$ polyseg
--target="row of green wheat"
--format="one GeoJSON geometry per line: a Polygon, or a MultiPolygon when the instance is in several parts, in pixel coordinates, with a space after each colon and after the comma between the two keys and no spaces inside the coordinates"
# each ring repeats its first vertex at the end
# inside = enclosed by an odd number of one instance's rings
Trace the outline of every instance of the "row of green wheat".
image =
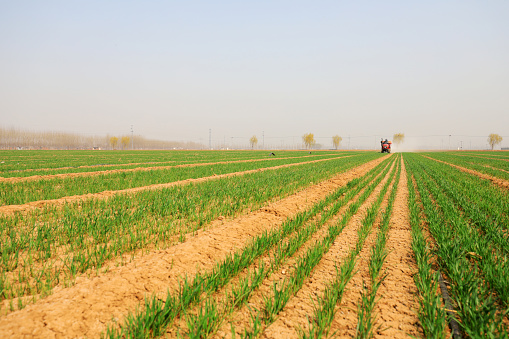
{"type": "Polygon", "coordinates": [[[472,337],[507,337],[507,330],[502,320],[508,311],[509,301],[509,269],[507,239],[507,215],[508,210],[500,207],[507,206],[507,194],[494,187],[485,186],[481,179],[462,173],[446,165],[415,155],[407,155],[405,160],[413,180],[409,180],[411,195],[412,226],[416,232],[422,220],[429,228],[435,246],[430,249],[421,235],[414,235],[415,246],[422,255],[417,262],[421,262],[420,273],[426,266],[427,272],[423,272],[418,284],[421,289],[422,300],[421,315],[425,333],[444,338],[444,327],[445,313],[435,295],[438,274],[431,270],[430,260],[436,258],[440,269],[450,280],[452,299],[457,312],[456,317],[464,333],[472,337]],[[483,203],[477,204],[478,199],[482,199],[483,203]]]}
{"type": "Polygon", "coordinates": [[[118,260],[124,254],[140,249],[169,246],[177,241],[183,241],[186,235],[200,228],[221,216],[234,216],[247,211],[258,208],[272,199],[281,198],[307,186],[313,182],[318,182],[362,163],[366,158],[353,157],[346,159],[309,164],[266,172],[258,172],[239,177],[234,177],[153,191],[145,191],[129,196],[116,196],[107,200],[88,200],[62,208],[37,211],[31,214],[0,218],[0,300],[47,293],[57,284],[72,281],[76,275],[93,268],[98,269],[111,260],[118,260]]]}
{"type": "MultiPolygon", "coordinates": [[[[13,177],[78,172],[99,170],[101,166],[105,169],[130,168],[134,167],[165,165],[172,164],[176,165],[182,164],[257,159],[263,159],[269,157],[271,152],[265,151],[146,151],[99,152],[81,151],[26,151],[22,152],[16,151],[0,151],[0,176],[5,177],[13,177]],[[85,166],[95,166],[99,168],[89,168],[85,166]]],[[[309,152],[301,151],[276,151],[277,158],[298,157],[309,155],[309,152]]],[[[330,155],[338,153],[329,151],[319,151],[312,154],[330,155]]]]}
{"type": "MultiPolygon", "coordinates": [[[[301,334],[303,338],[318,338],[330,336],[330,328],[346,287],[353,275],[358,256],[368,236],[371,232],[383,200],[394,176],[393,172],[374,204],[370,207],[362,221],[362,227],[358,229],[358,241],[341,265],[336,265],[336,277],[326,288],[322,295],[318,297],[310,323],[309,329],[301,334]]],[[[368,338],[373,336],[374,326],[376,322],[376,316],[373,311],[377,300],[378,289],[386,275],[380,276],[382,266],[387,255],[387,251],[385,247],[393,203],[396,195],[401,168],[398,166],[385,210],[381,214],[378,234],[374,245],[371,249],[371,255],[369,263],[369,269],[371,285],[365,288],[358,306],[358,319],[356,337],[361,338],[368,338]]],[[[401,162],[398,156],[396,163],[401,162]]]]}
{"type": "MultiPolygon", "coordinates": [[[[23,204],[34,201],[62,198],[68,196],[88,194],[111,190],[119,190],[196,178],[271,167],[282,165],[306,162],[317,160],[316,158],[291,158],[287,159],[232,163],[221,163],[208,166],[178,167],[163,168],[146,171],[118,172],[89,176],[55,178],[22,182],[0,182],[0,205],[14,205],[23,204]]],[[[325,156],[325,159],[335,159],[342,155],[325,156]]]]}
{"type": "Polygon", "coordinates": [[[129,315],[119,329],[111,327],[106,334],[109,337],[127,337],[131,338],[156,337],[165,333],[167,327],[177,318],[185,316],[187,311],[194,305],[201,303],[200,311],[186,315],[188,328],[185,335],[196,338],[209,336],[219,327],[226,316],[245,302],[265,277],[276,269],[302,245],[318,229],[380,172],[383,165],[385,172],[366,189],[356,203],[352,204],[342,220],[330,228],[326,237],[312,246],[298,262],[297,267],[280,289],[274,286],[274,297],[266,299],[264,310],[258,315],[253,317],[253,328],[244,332],[245,337],[259,333],[262,321],[266,324],[274,319],[275,315],[280,311],[290,296],[296,292],[310,272],[353,214],[385,175],[388,168],[386,162],[373,170],[361,179],[357,179],[337,190],[311,208],[284,222],[281,227],[257,237],[242,250],[235,253],[216,266],[211,272],[199,274],[191,279],[185,279],[176,292],[168,294],[164,302],[155,296],[146,300],[144,308],[133,314],[129,315]],[[211,298],[202,301],[201,297],[223,288],[232,278],[251,265],[273,248],[275,248],[270,265],[261,265],[251,271],[232,288],[231,292],[227,292],[226,302],[220,304],[211,298]],[[323,214],[316,222],[306,226],[306,222],[319,213],[323,214]],[[327,212],[322,213],[328,207],[327,212]]]}
{"type": "Polygon", "coordinates": [[[425,155],[427,156],[463,167],[470,169],[496,177],[509,180],[509,163],[508,159],[497,159],[483,157],[475,156],[468,156],[456,154],[442,153],[430,153],[425,155]]]}

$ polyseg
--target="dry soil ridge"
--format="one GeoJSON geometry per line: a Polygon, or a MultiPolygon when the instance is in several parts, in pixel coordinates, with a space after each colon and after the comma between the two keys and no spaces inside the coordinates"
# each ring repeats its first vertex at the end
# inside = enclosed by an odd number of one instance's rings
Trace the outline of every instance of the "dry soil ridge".
{"type": "MultiPolygon", "coordinates": [[[[336,254],[334,248],[342,250],[342,243],[339,239],[345,236],[343,232],[336,239],[335,243],[323,257],[297,293],[291,297],[287,304],[278,315],[276,321],[263,330],[262,338],[297,338],[299,327],[305,328],[307,323],[307,317],[313,314],[313,306],[310,296],[321,293],[325,287],[325,283],[333,278],[335,271],[334,267],[336,254]]],[[[296,260],[318,239],[322,238],[327,232],[327,228],[341,217],[340,213],[328,222],[309,240],[276,272],[272,273],[250,297],[248,301],[249,307],[244,306],[230,315],[213,338],[231,338],[230,322],[234,325],[236,334],[241,336],[245,328],[249,331],[251,324],[251,310],[264,308],[264,297],[273,295],[272,284],[282,282],[294,269],[296,260]]],[[[353,218],[359,218],[360,212],[366,209],[366,201],[353,218]]],[[[363,193],[359,193],[346,204],[349,205],[363,193]]],[[[374,199],[372,194],[368,201],[374,199]]],[[[346,211],[346,206],[340,210],[346,211]]],[[[379,186],[375,191],[380,191],[379,186]]],[[[382,179],[383,183],[387,179],[382,179]]],[[[371,182],[377,179],[373,178],[371,182]]]]}
{"type": "MultiPolygon", "coordinates": [[[[299,338],[299,329],[306,331],[308,330],[308,319],[313,316],[314,305],[316,305],[316,296],[322,296],[325,289],[326,284],[332,282],[336,275],[335,265],[341,266],[344,260],[355,246],[358,240],[357,230],[361,227],[361,222],[370,206],[375,202],[395,165],[394,162],[385,176],[359,208],[355,215],[353,215],[349,222],[338,236],[329,250],[325,253],[320,262],[314,269],[312,273],[306,280],[302,287],[290,300],[283,310],[279,315],[277,320],[266,329],[262,336],[264,338],[299,338]],[[315,296],[312,300],[310,296],[315,296]]],[[[336,313],[336,318],[340,315],[336,313]]],[[[335,331],[333,328],[331,333],[335,331]]]]}
{"type": "Polygon", "coordinates": [[[55,289],[53,294],[22,310],[11,313],[0,319],[0,332],[6,337],[98,337],[106,328],[106,324],[114,318],[121,319],[127,312],[135,309],[146,295],[176,289],[180,278],[186,274],[192,276],[199,270],[210,270],[218,260],[224,259],[226,255],[240,248],[254,236],[281,224],[287,216],[293,215],[311,206],[317,201],[324,198],[332,190],[344,185],[352,179],[361,176],[386,158],[381,157],[304,190],[261,209],[223,224],[219,220],[216,226],[198,234],[185,242],[162,251],[155,251],[137,259],[125,266],[115,268],[108,272],[93,278],[82,277],[77,279],[74,286],[64,289],[55,289]]]}
{"type": "Polygon", "coordinates": [[[0,214],[11,215],[17,212],[25,212],[39,208],[43,208],[47,206],[59,206],[68,203],[76,202],[88,199],[106,199],[117,194],[130,194],[146,190],[153,190],[171,187],[174,186],[202,182],[208,180],[214,180],[228,177],[245,175],[246,174],[271,170],[325,161],[335,160],[339,158],[330,158],[326,159],[323,159],[276,166],[264,168],[211,176],[192,179],[188,179],[161,184],[157,184],[113,191],[105,191],[97,193],[92,193],[81,195],[69,196],[56,199],[35,201],[20,205],[10,205],[0,206],[0,214]]]}
{"type": "Polygon", "coordinates": [[[418,308],[417,297],[418,291],[412,276],[418,271],[411,246],[412,242],[408,203],[407,173],[402,156],[401,163],[401,174],[391,216],[390,225],[386,247],[388,251],[388,255],[382,268],[382,272],[387,271],[388,275],[379,289],[380,299],[375,307],[375,312],[379,313],[379,322],[374,326],[381,325],[382,331],[377,331],[374,337],[379,338],[384,337],[388,338],[405,337],[409,335],[422,338],[423,334],[417,314],[418,308]]]}
{"type": "MultiPolygon", "coordinates": [[[[364,287],[369,288],[371,284],[369,273],[369,265],[371,254],[371,248],[374,246],[376,238],[379,232],[379,225],[381,221],[381,212],[387,205],[390,192],[394,184],[394,176],[391,180],[389,188],[384,196],[375,221],[372,226],[371,230],[364,242],[363,246],[356,258],[355,269],[352,277],[346,286],[344,293],[334,318],[331,324],[330,331],[336,337],[355,337],[358,323],[358,307],[361,303],[361,299],[364,287]]],[[[372,201],[366,209],[370,207],[374,201],[380,194],[383,185],[381,182],[378,188],[377,186],[378,191],[372,201]]],[[[356,231],[362,227],[362,223],[365,213],[363,213],[361,218],[357,220],[356,227],[356,231]]],[[[357,244],[358,236],[356,243],[351,244],[352,248],[357,244]]],[[[390,176],[389,172],[386,176],[390,176]]]]}

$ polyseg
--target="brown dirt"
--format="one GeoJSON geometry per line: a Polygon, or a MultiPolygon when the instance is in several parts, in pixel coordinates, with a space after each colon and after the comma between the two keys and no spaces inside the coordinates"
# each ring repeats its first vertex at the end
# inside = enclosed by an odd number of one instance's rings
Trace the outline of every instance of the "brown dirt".
{"type": "Polygon", "coordinates": [[[210,270],[216,263],[230,253],[239,249],[254,236],[279,225],[288,217],[311,206],[317,201],[324,198],[330,191],[346,184],[349,180],[362,175],[386,158],[383,157],[369,162],[272,204],[259,210],[225,223],[219,219],[208,230],[197,232],[195,236],[185,242],[162,251],[154,251],[137,259],[125,266],[114,268],[110,271],[99,276],[91,278],[83,276],[77,279],[75,285],[69,288],[55,288],[53,294],[23,309],[0,318],[0,332],[5,337],[98,337],[112,319],[120,319],[129,311],[133,311],[147,295],[154,293],[162,293],[176,289],[180,278],[186,274],[191,277],[197,272],[210,270]]]}
{"type": "MultiPolygon", "coordinates": [[[[268,338],[297,338],[299,328],[307,328],[307,318],[313,314],[313,301],[316,301],[316,296],[322,294],[325,287],[335,276],[335,263],[340,263],[357,241],[357,232],[356,221],[360,224],[361,216],[376,197],[386,179],[383,179],[381,183],[361,207],[357,213],[336,240],[334,244],[315,268],[298,293],[291,298],[286,306],[279,314],[275,322],[265,329],[262,336],[268,338]],[[313,300],[309,296],[313,296],[313,300]]],[[[262,285],[249,299],[248,304],[251,309],[263,309],[263,297],[271,295],[273,283],[283,281],[293,270],[297,257],[305,251],[308,246],[303,246],[284,266],[265,280],[262,285]]],[[[228,321],[218,331],[216,338],[231,338],[230,321],[234,324],[238,336],[246,329],[250,328],[250,311],[248,307],[244,306],[230,316],[228,321]]],[[[338,219],[336,216],[335,220],[329,222],[328,225],[338,219]]],[[[307,245],[312,245],[308,240],[307,245]]]]}
{"type": "Polygon", "coordinates": [[[406,338],[410,335],[416,337],[422,337],[423,335],[417,315],[418,305],[416,301],[418,292],[412,276],[418,272],[411,245],[412,241],[410,221],[409,217],[407,177],[403,159],[401,161],[402,171],[398,185],[398,189],[393,208],[387,242],[386,246],[389,252],[381,272],[387,270],[388,274],[378,292],[381,297],[374,310],[380,316],[377,325],[381,325],[382,331],[378,331],[375,335],[376,338],[406,338]]]}
{"type": "MultiPolygon", "coordinates": [[[[341,302],[331,325],[330,332],[336,337],[355,337],[356,333],[356,329],[358,322],[358,307],[361,302],[361,298],[363,291],[371,285],[369,273],[369,265],[371,249],[374,245],[379,230],[380,214],[375,223],[371,232],[366,239],[363,247],[356,259],[357,260],[353,277],[349,282],[345,289],[341,302]]],[[[389,191],[387,193],[380,208],[384,208],[387,204],[389,191]]],[[[356,225],[356,229],[360,229],[362,226],[361,222],[363,218],[358,218],[356,225]]],[[[356,243],[353,243],[351,248],[353,249],[356,243]]],[[[383,188],[380,185],[379,189],[383,188]]],[[[368,206],[365,207],[367,211],[368,206]]],[[[375,198],[380,194],[378,193],[375,198]]],[[[373,316],[377,316],[375,313],[373,316]]]]}
{"type": "Polygon", "coordinates": [[[473,170],[463,167],[450,163],[441,160],[435,159],[427,156],[421,155],[424,157],[438,162],[443,163],[467,173],[475,175],[481,178],[489,180],[494,184],[504,189],[509,189],[509,181],[495,177],[473,170]]]}
{"type": "MultiPolygon", "coordinates": [[[[129,172],[151,171],[156,170],[164,170],[172,168],[180,168],[191,167],[208,166],[222,164],[227,164],[251,162],[267,161],[287,159],[298,158],[315,157],[320,155],[308,155],[301,157],[275,158],[241,160],[217,162],[199,163],[166,166],[144,167],[125,169],[121,169],[98,171],[88,172],[66,173],[46,175],[37,175],[25,177],[12,177],[8,178],[0,177],[0,182],[19,182],[43,180],[62,178],[70,178],[92,176],[104,175],[129,172]]],[[[95,167],[93,166],[83,166],[82,168],[95,167]]],[[[122,164],[117,165],[106,165],[109,166],[122,166],[122,164]]],[[[132,164],[124,164],[127,166],[132,164]]]]}
{"type": "MultiPolygon", "coordinates": [[[[299,291],[288,303],[274,323],[267,328],[263,334],[264,338],[298,337],[299,329],[306,331],[308,330],[308,318],[313,316],[314,302],[316,305],[316,297],[322,295],[326,285],[331,282],[336,276],[335,266],[341,264],[355,246],[358,240],[358,229],[362,226],[361,222],[364,217],[367,210],[378,197],[383,186],[387,180],[387,175],[379,184],[368,198],[361,206],[326,254],[315,268],[311,276],[299,291]]],[[[341,304],[350,303],[348,292],[349,289],[356,289],[358,286],[352,286],[352,279],[346,288],[341,304]]],[[[334,333],[339,329],[333,324],[338,322],[344,325],[340,308],[331,327],[331,333],[334,333]]],[[[357,314],[356,309],[353,313],[353,319],[344,319],[355,328],[357,321],[357,314]]],[[[367,240],[364,246],[366,248],[370,247],[367,240]]],[[[359,263],[356,265],[364,267],[364,263],[359,263]]]]}
{"type": "Polygon", "coordinates": [[[202,182],[208,180],[212,180],[258,172],[283,168],[318,162],[334,160],[338,158],[330,158],[326,159],[323,159],[305,162],[296,163],[264,168],[218,175],[193,179],[189,179],[161,184],[155,184],[141,187],[112,191],[105,191],[97,193],[92,193],[81,195],[70,196],[57,199],[35,201],[20,205],[10,205],[0,206],[0,214],[8,215],[12,215],[17,212],[25,212],[49,206],[61,206],[65,204],[76,202],[89,199],[106,199],[117,194],[130,194],[146,190],[152,190],[165,188],[179,185],[183,185],[202,182]]]}

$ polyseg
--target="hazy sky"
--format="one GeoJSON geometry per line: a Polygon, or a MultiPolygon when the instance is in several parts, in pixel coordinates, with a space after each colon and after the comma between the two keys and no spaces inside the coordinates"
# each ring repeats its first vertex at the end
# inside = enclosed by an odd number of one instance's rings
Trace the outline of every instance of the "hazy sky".
{"type": "Polygon", "coordinates": [[[407,145],[419,146],[430,139],[436,145],[449,144],[449,134],[454,147],[460,142],[486,145],[486,135],[496,133],[505,136],[503,146],[509,146],[509,1],[209,1],[0,1],[0,126],[42,130],[66,131],[97,135],[129,133],[132,124],[136,133],[149,138],[208,142],[210,128],[214,142],[245,143],[253,133],[261,142],[263,132],[266,144],[296,144],[304,133],[313,132],[319,142],[329,147],[333,134],[341,135],[345,146],[350,135],[352,145],[363,146],[398,132],[405,132],[407,145]]]}

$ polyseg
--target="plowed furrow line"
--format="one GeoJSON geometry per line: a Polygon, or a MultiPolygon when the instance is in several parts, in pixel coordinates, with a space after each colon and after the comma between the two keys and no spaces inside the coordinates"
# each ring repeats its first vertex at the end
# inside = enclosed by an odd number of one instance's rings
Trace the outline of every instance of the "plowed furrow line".
{"type": "MultiPolygon", "coordinates": [[[[263,267],[268,268],[264,276],[266,277],[268,273],[280,272],[282,276],[286,276],[295,268],[298,258],[302,257],[309,248],[325,237],[328,231],[327,225],[334,224],[338,219],[349,207],[351,203],[359,197],[366,188],[366,184],[375,178],[368,179],[365,183],[359,184],[357,188],[353,189],[341,198],[345,201],[332,204],[344,205],[339,210],[334,207],[336,214],[323,226],[324,215],[315,218],[307,223],[298,233],[307,233],[306,231],[302,232],[302,229],[316,230],[301,246],[295,253],[288,253],[288,250],[280,251],[286,247],[286,244],[271,251],[260,259],[263,263],[263,267]],[[279,259],[281,254],[287,256],[283,260],[279,259]]],[[[244,272],[242,277],[238,277],[232,280],[228,286],[211,296],[215,303],[220,304],[221,314],[228,314],[235,308],[232,304],[231,293],[227,295],[227,291],[237,289],[239,282],[254,271],[261,269],[260,264],[256,262],[250,269],[250,273],[244,272]]],[[[187,334],[186,325],[190,320],[188,315],[185,319],[181,319],[178,323],[173,325],[167,332],[167,336],[174,337],[180,335],[187,334]]],[[[192,317],[199,313],[204,304],[208,304],[208,301],[203,302],[192,311],[192,317]]],[[[221,329],[217,332],[220,337],[224,337],[230,330],[221,329]]],[[[267,285],[270,278],[262,283],[267,285]]],[[[230,321],[223,321],[224,324],[229,324],[230,321]]],[[[383,174],[377,174],[377,178],[383,174]]],[[[329,206],[328,210],[334,206],[329,206]]]]}
{"type": "MultiPolygon", "coordinates": [[[[130,337],[136,333],[142,336],[148,335],[155,336],[162,334],[165,328],[177,317],[181,316],[191,306],[198,302],[200,296],[223,288],[232,278],[242,273],[239,269],[245,269],[272,248],[276,248],[273,264],[277,266],[280,262],[294,253],[313,232],[325,222],[367,182],[383,169],[381,165],[359,180],[355,180],[333,192],[304,213],[286,221],[279,228],[271,230],[269,233],[258,236],[246,247],[240,252],[236,252],[235,256],[221,263],[210,273],[194,277],[191,283],[185,285],[178,295],[168,293],[165,304],[151,297],[144,311],[128,317],[129,321],[121,327],[121,333],[109,331],[108,337],[119,338],[130,337]],[[307,222],[327,207],[331,208],[318,219],[318,223],[302,227],[307,222]],[[290,234],[294,234],[285,243],[285,240],[290,234]]],[[[215,300],[206,299],[197,313],[190,314],[185,318],[189,328],[188,336],[197,337],[203,337],[213,333],[222,320],[221,313],[229,313],[227,305],[242,304],[259,284],[267,274],[275,270],[272,266],[267,269],[262,267],[252,275],[250,287],[248,280],[243,280],[240,286],[235,286],[232,295],[234,300],[232,304],[229,299],[223,308],[227,308],[220,311],[215,300]]],[[[385,163],[390,163],[389,158],[385,163]]]]}
{"type": "Polygon", "coordinates": [[[379,316],[379,320],[380,330],[376,332],[375,337],[380,338],[384,337],[391,338],[408,338],[409,335],[419,337],[423,335],[417,315],[417,311],[419,306],[415,297],[418,292],[413,277],[417,269],[411,246],[412,240],[408,204],[408,198],[407,175],[403,160],[401,159],[402,172],[400,178],[391,218],[387,242],[388,255],[381,272],[387,271],[389,273],[381,285],[378,293],[381,298],[375,308],[379,316]]]}
{"type": "Polygon", "coordinates": [[[199,271],[209,270],[231,253],[239,249],[251,238],[281,224],[285,218],[304,210],[323,198],[332,190],[344,185],[352,179],[363,175],[386,158],[377,159],[337,176],[332,179],[310,187],[298,193],[274,203],[260,210],[238,218],[217,227],[201,232],[185,242],[163,251],[155,251],[137,259],[125,266],[111,269],[108,273],[92,278],[80,277],[73,287],[56,291],[51,295],[24,309],[10,314],[0,319],[0,331],[7,337],[18,337],[35,333],[42,337],[51,337],[59,334],[69,337],[96,337],[107,328],[105,324],[113,318],[121,319],[128,311],[132,311],[148,293],[164,293],[168,290],[175,290],[178,286],[181,277],[194,275],[199,271]]]}
{"type": "Polygon", "coordinates": [[[433,160],[437,162],[443,163],[455,168],[459,169],[460,171],[474,175],[480,177],[480,178],[489,180],[493,183],[500,187],[505,189],[509,189],[509,181],[504,180],[496,177],[463,167],[447,162],[430,157],[422,155],[424,157],[433,160]]]}
{"type": "MultiPolygon", "coordinates": [[[[119,169],[100,171],[86,172],[68,173],[41,175],[37,175],[25,177],[0,177],[0,182],[20,182],[40,180],[49,180],[59,178],[70,178],[91,176],[106,175],[120,173],[137,172],[146,171],[163,170],[175,168],[197,167],[224,164],[228,164],[252,162],[268,161],[289,159],[313,157],[321,156],[323,155],[309,155],[307,156],[298,157],[278,158],[252,159],[242,160],[233,160],[216,162],[198,163],[164,166],[142,167],[123,169],[119,169]]],[[[143,163],[138,164],[125,164],[125,166],[134,165],[142,165],[143,163]]],[[[122,164],[118,165],[106,165],[109,166],[122,166],[122,164]]]]}
{"type": "MultiPolygon", "coordinates": [[[[303,287],[307,289],[301,294],[302,288],[297,294],[291,298],[286,306],[279,315],[275,323],[266,328],[262,336],[275,337],[296,337],[299,326],[304,326],[307,322],[306,316],[312,314],[312,303],[310,300],[311,293],[316,292],[317,285],[323,286],[323,281],[325,277],[320,276],[319,272],[328,271],[322,267],[332,265],[332,272],[334,272],[334,262],[330,261],[331,250],[346,246],[336,239],[334,244],[317,266],[310,278],[306,279],[306,282],[303,287]],[[308,288],[309,280],[313,286],[310,290],[308,288]],[[296,312],[289,316],[288,312],[291,312],[295,310],[296,312]],[[290,325],[286,325],[289,321],[290,325]]],[[[230,320],[234,327],[237,335],[244,333],[244,331],[252,331],[251,310],[263,310],[264,306],[264,298],[272,296],[274,283],[281,283],[292,274],[293,269],[290,264],[273,274],[253,296],[248,302],[249,307],[244,307],[232,315],[230,320]]],[[[387,179],[386,176],[378,185],[352,218],[349,224],[354,220],[362,220],[362,215],[376,198],[387,179]]],[[[226,337],[232,336],[228,331],[231,325],[229,323],[223,328],[219,330],[218,334],[226,333],[226,337]]],[[[345,230],[338,238],[343,239],[345,230]]]]}
{"type": "MultiPolygon", "coordinates": [[[[381,210],[387,207],[390,191],[388,189],[382,200],[381,206],[378,210],[376,219],[363,244],[355,259],[355,270],[345,289],[333,319],[328,333],[334,336],[345,337],[355,337],[357,334],[357,326],[359,326],[359,308],[362,303],[362,296],[371,291],[372,283],[370,279],[369,265],[371,257],[371,252],[380,229],[379,228],[381,221],[381,210]]],[[[362,220],[358,220],[357,230],[367,226],[362,225],[362,220]]],[[[366,316],[372,319],[376,318],[378,314],[367,314],[366,316]]],[[[355,246],[351,246],[351,253],[355,250],[355,246]]],[[[391,186],[395,185],[391,180],[391,186]]]]}
{"type": "Polygon", "coordinates": [[[56,206],[88,199],[106,199],[114,195],[121,194],[130,194],[146,190],[155,190],[180,185],[186,185],[192,183],[197,183],[209,180],[215,180],[228,177],[245,175],[246,174],[271,170],[276,170],[282,168],[333,160],[337,158],[330,158],[298,163],[282,165],[271,167],[230,173],[193,179],[189,179],[161,184],[157,184],[146,186],[120,190],[114,191],[105,191],[98,193],[93,193],[81,195],[70,196],[57,199],[34,201],[26,204],[18,205],[8,205],[0,207],[0,213],[7,215],[11,215],[17,212],[24,212],[49,206],[56,206]]]}

